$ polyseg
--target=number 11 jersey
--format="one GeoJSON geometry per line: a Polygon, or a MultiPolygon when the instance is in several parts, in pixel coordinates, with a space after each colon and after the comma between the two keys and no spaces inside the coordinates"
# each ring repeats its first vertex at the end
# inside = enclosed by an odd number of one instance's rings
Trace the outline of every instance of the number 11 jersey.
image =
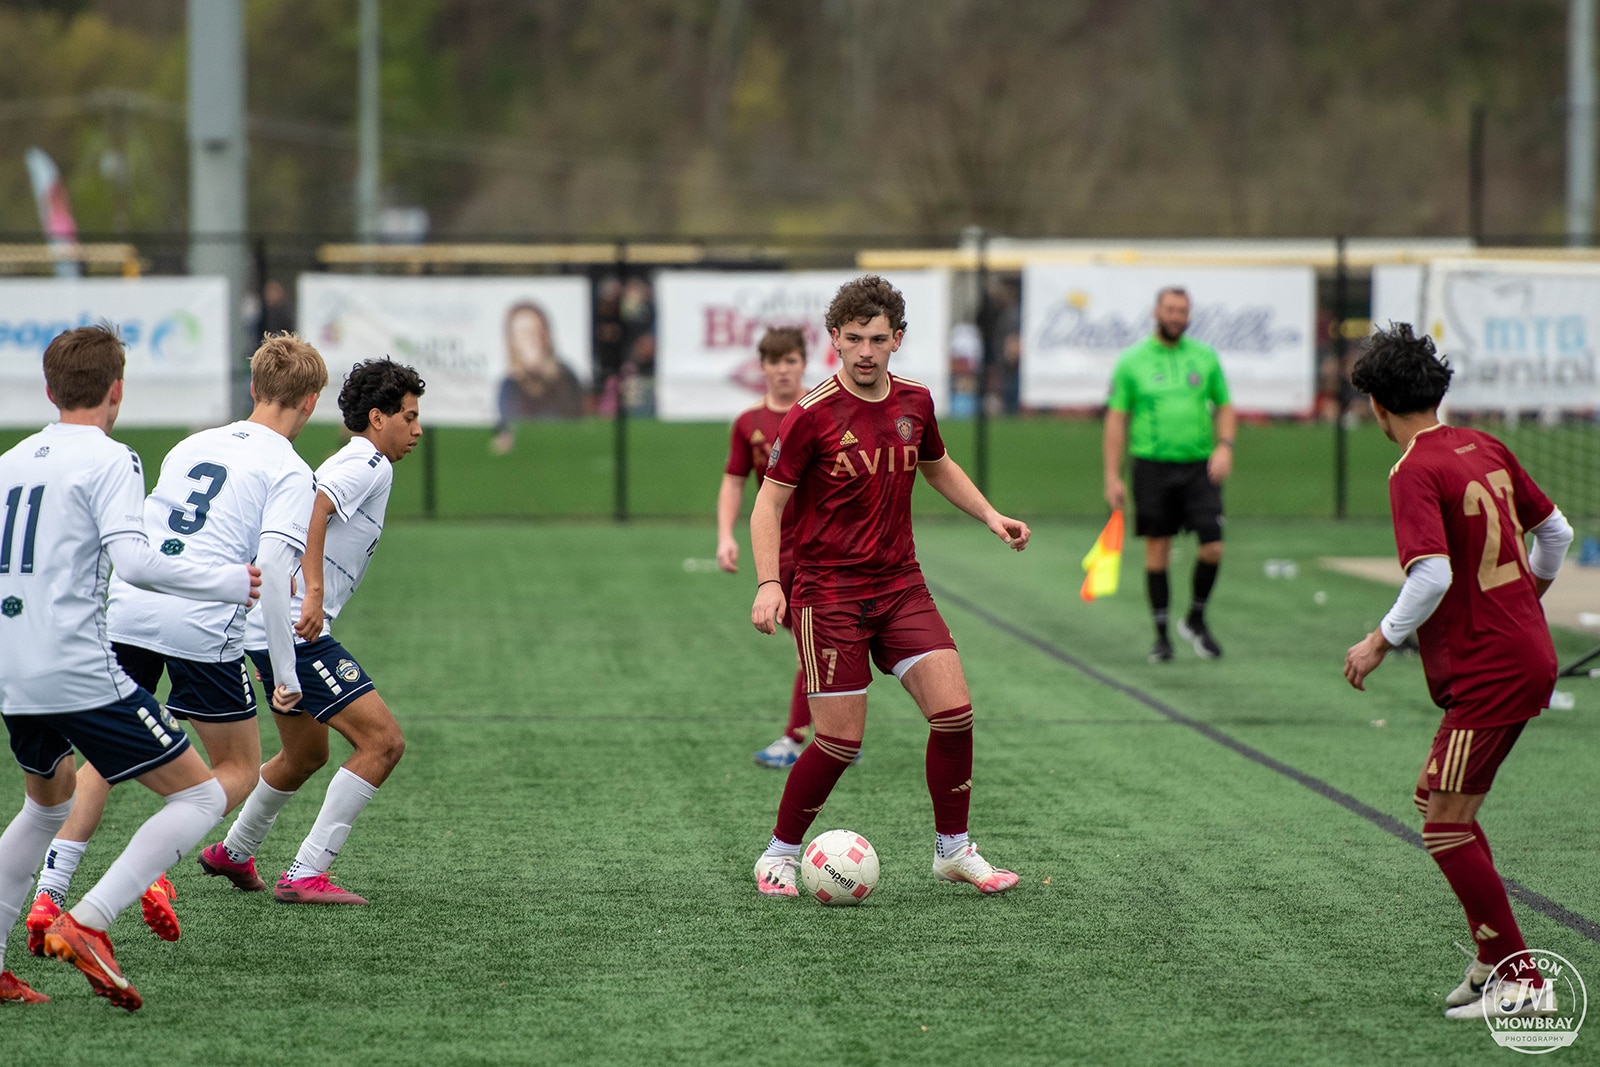
{"type": "MultiPolygon", "coordinates": [[[[313,499],[313,474],[287,438],[259,423],[242,421],[194,434],[174,447],[163,461],[159,478],[144,506],[144,527],[153,549],[204,564],[245,563],[255,560],[261,537],[274,537],[290,545],[296,554],[303,553],[313,499]]],[[[229,662],[242,656],[245,609],[239,605],[195,601],[135,588],[112,577],[108,622],[111,640],[198,662],[229,662]]]]}
{"type": "Polygon", "coordinates": [[[1405,570],[1424,557],[1446,557],[1452,570],[1451,585],[1436,610],[1417,632],[1431,697],[1445,712],[1443,726],[1454,729],[1507,725],[1533,718],[1548,704],[1558,671],[1554,646],[1528,563],[1523,534],[1549,519],[1555,508],[1502,442],[1484,432],[1440,424],[1417,434],[1390,474],[1389,489],[1399,560],[1405,570]]]}

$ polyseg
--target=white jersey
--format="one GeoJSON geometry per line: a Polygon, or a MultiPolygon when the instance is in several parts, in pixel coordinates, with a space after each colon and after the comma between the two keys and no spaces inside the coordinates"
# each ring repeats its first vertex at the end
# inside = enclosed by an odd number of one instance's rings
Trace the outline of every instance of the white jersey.
{"type": "Polygon", "coordinates": [[[145,492],[139,456],[94,426],[56,423],[28,437],[0,457],[0,711],[7,715],[62,713],[106,707],[132,695],[137,688],[118,665],[107,638],[106,594],[111,564],[105,547],[120,538],[145,538],[141,514],[145,492]]]}
{"type": "MultiPolygon", "coordinates": [[[[152,547],[203,564],[248,563],[255,559],[261,538],[272,537],[289,544],[296,554],[303,552],[313,494],[312,471],[286,438],[260,423],[242,421],[194,434],[174,447],[164,460],[157,483],[144,505],[144,527],[152,547]]],[[[198,601],[142,590],[113,579],[108,623],[112,640],[199,662],[228,662],[243,655],[246,608],[234,604],[198,601]]]]}
{"type": "MultiPolygon", "coordinates": [[[[359,587],[382,533],[393,477],[392,463],[365,437],[357,436],[316,469],[316,489],[333,503],[336,513],[329,519],[324,554],[323,636],[331,633],[331,624],[359,587]]],[[[245,645],[252,650],[266,648],[266,631],[257,611],[247,621],[245,645]]],[[[295,594],[291,600],[290,617],[298,621],[303,601],[303,586],[296,568],[295,594]]]]}

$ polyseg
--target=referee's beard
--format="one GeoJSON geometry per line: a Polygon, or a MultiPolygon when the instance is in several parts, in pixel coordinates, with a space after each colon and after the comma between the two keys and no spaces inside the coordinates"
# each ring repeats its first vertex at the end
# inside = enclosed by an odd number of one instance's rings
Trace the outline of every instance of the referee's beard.
{"type": "Polygon", "coordinates": [[[1168,344],[1176,344],[1186,332],[1186,328],[1175,331],[1171,331],[1163,324],[1158,323],[1157,328],[1157,332],[1161,339],[1168,344]]]}

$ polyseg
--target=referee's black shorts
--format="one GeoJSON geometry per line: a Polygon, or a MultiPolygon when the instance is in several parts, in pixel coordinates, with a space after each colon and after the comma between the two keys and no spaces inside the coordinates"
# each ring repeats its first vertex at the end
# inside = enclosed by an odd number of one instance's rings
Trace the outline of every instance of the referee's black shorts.
{"type": "Polygon", "coordinates": [[[1141,537],[1171,537],[1184,530],[1195,531],[1201,544],[1222,540],[1223,510],[1221,487],[1209,479],[1206,461],[1179,463],[1137,458],[1133,459],[1133,496],[1135,507],[1135,534],[1141,537]]]}

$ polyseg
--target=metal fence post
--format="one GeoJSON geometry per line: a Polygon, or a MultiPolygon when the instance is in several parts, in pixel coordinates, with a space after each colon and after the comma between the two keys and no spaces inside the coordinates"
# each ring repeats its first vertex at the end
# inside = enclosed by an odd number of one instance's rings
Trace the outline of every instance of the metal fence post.
{"type": "Polygon", "coordinates": [[[1334,511],[1336,519],[1344,519],[1347,515],[1348,471],[1346,411],[1350,397],[1350,388],[1346,380],[1345,363],[1346,347],[1345,326],[1348,292],[1348,272],[1346,238],[1342,235],[1336,238],[1336,258],[1334,286],[1333,348],[1338,370],[1338,378],[1334,446],[1335,454],[1334,483],[1334,511]]]}
{"type": "MultiPolygon", "coordinates": [[[[613,425],[614,471],[614,522],[625,523],[629,519],[628,488],[627,444],[628,433],[625,389],[626,379],[625,372],[629,362],[630,353],[624,352],[622,362],[617,372],[615,405],[613,425]]],[[[619,281],[623,278],[626,264],[626,245],[622,242],[617,242],[615,267],[619,281]]]]}

